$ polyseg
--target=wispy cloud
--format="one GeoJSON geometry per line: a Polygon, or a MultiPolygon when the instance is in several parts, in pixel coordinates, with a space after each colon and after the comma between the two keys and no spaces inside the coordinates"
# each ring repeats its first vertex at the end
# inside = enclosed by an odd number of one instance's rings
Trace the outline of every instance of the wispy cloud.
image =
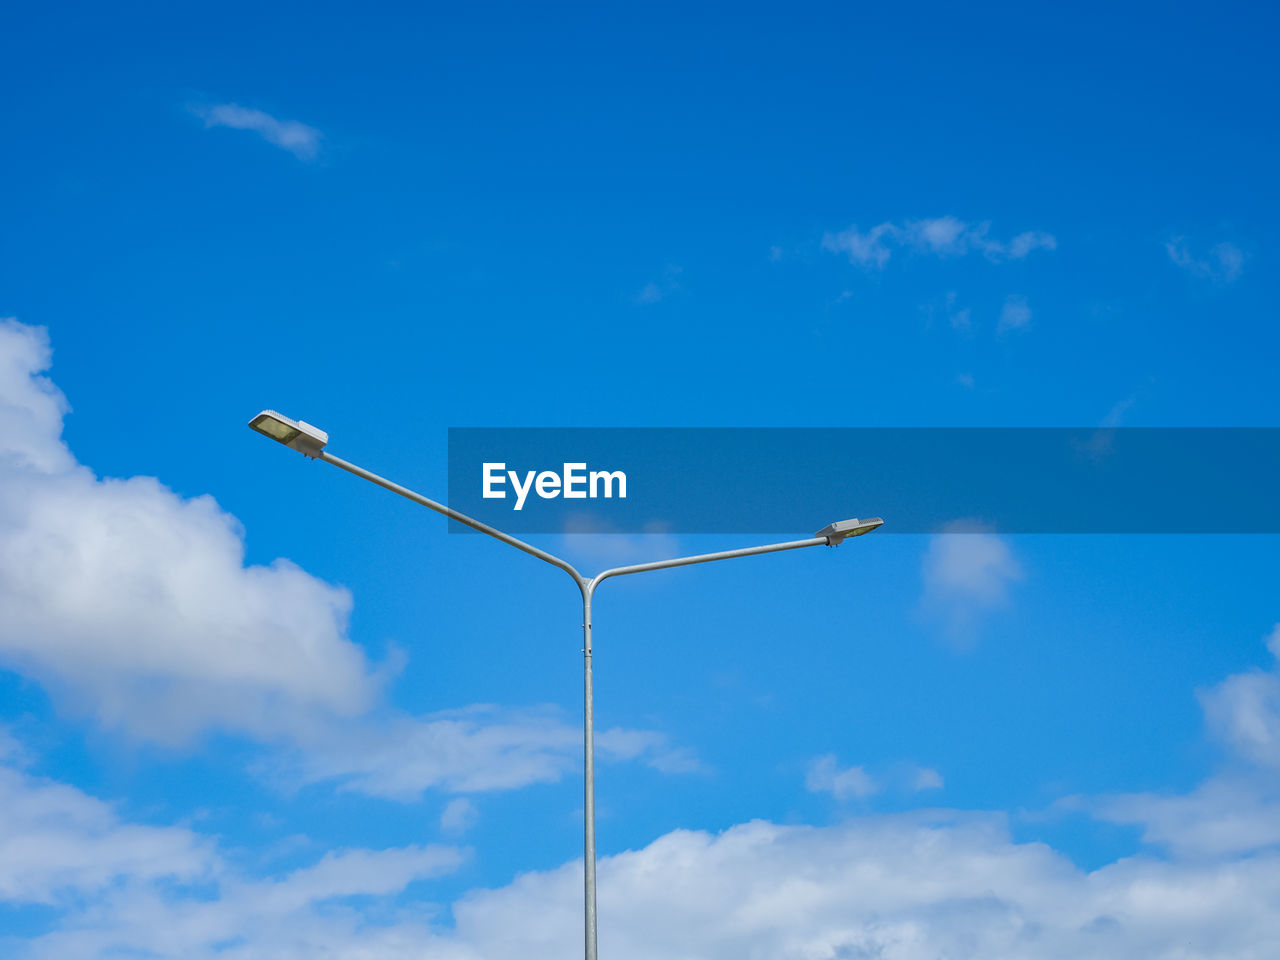
{"type": "Polygon", "coordinates": [[[934,769],[911,764],[899,764],[883,774],[872,776],[861,764],[842,768],[833,753],[813,758],[806,772],[805,786],[812,793],[831,793],[836,800],[861,799],[889,789],[905,792],[915,792],[942,788],[944,782],[940,773],[934,769]]]}
{"type": "Polygon", "coordinates": [[[565,533],[560,539],[560,553],[576,565],[595,566],[616,566],[681,556],[682,551],[679,539],[667,532],[664,527],[651,523],[643,533],[631,534],[613,533],[599,525],[598,518],[579,515],[568,517],[565,526],[565,533]]]}
{"type": "Polygon", "coordinates": [[[1010,293],[1005,299],[997,325],[997,333],[1002,334],[1015,330],[1025,329],[1031,323],[1032,313],[1025,296],[1010,293]]]}
{"type": "Polygon", "coordinates": [[[1075,800],[1096,819],[1106,822],[1140,826],[1144,843],[1170,850],[1181,857],[1192,858],[1251,853],[1269,847],[1280,846],[1280,795],[1272,785],[1252,777],[1223,778],[1217,777],[1204,782],[1187,794],[1127,794],[1093,800],[1075,800]]]}
{"type": "Polygon", "coordinates": [[[841,232],[824,234],[822,249],[847,255],[851,263],[868,268],[884,268],[895,249],[909,249],[941,257],[954,257],[976,252],[993,262],[1024,259],[1035,250],[1055,250],[1058,244],[1053,234],[1037,230],[1025,231],[1004,242],[990,236],[990,222],[970,223],[951,216],[882,223],[862,232],[856,224],[841,232]]]}
{"type": "Polygon", "coordinates": [[[120,821],[111,807],[71,786],[27,774],[10,758],[0,760],[0,805],[6,812],[0,823],[0,903],[58,903],[69,887],[86,894],[108,890],[122,878],[143,882],[206,880],[220,872],[223,865],[213,843],[185,828],[144,826],[120,821]]]}
{"type": "Polygon", "coordinates": [[[1119,400],[1110,408],[1100,421],[1099,426],[1108,430],[1120,427],[1137,400],[1136,394],[1132,394],[1119,400]]]}
{"type": "Polygon", "coordinates": [[[297,121],[279,119],[261,110],[245,107],[232,103],[210,106],[194,106],[191,111],[203,119],[206,128],[223,127],[254,132],[273,145],[292,153],[300,160],[309,161],[316,159],[320,151],[322,136],[319,130],[297,121]]]}
{"type": "Polygon", "coordinates": [[[1167,850],[1179,857],[1199,859],[1236,855],[1256,855],[1265,850],[1280,851],[1280,692],[1280,624],[1276,625],[1265,641],[1273,660],[1269,668],[1228,676],[1219,683],[1198,693],[1209,735],[1225,749],[1227,762],[1221,771],[1186,794],[1141,793],[1098,798],[1067,798],[1100,820],[1141,826],[1144,842],[1167,850]]]}
{"type": "Polygon", "coordinates": [[[1201,693],[1200,698],[1211,733],[1236,753],[1257,766],[1280,771],[1280,624],[1276,624],[1265,643],[1275,660],[1271,669],[1230,676],[1215,687],[1201,693]]]}
{"type": "Polygon", "coordinates": [[[899,242],[900,230],[891,223],[884,223],[870,229],[864,233],[855,225],[840,233],[824,235],[822,243],[823,249],[833,252],[841,252],[848,255],[850,262],[863,266],[881,268],[887,263],[891,255],[890,244],[899,242]]]}
{"type": "Polygon", "coordinates": [[[1137,400],[1136,392],[1116,402],[1101,419],[1097,429],[1087,441],[1073,441],[1073,445],[1092,460],[1099,461],[1110,454],[1113,449],[1116,435],[1116,430],[1121,427],[1130,410],[1137,400]]]}
{"type": "Polygon", "coordinates": [[[829,792],[838,800],[869,797],[879,791],[880,786],[866,771],[862,766],[853,766],[846,768],[840,768],[836,757],[830,753],[813,760],[807,772],[805,783],[808,790],[812,792],[829,792]]]}
{"type": "Polygon", "coordinates": [[[925,790],[940,789],[945,785],[942,775],[935,769],[924,767],[913,767],[912,772],[911,786],[918,791],[925,790]]]}
{"type": "Polygon", "coordinates": [[[453,834],[462,834],[471,828],[478,818],[478,813],[473,802],[468,797],[456,797],[447,804],[441,814],[440,823],[442,831],[453,834]]]}
{"type": "Polygon", "coordinates": [[[953,330],[961,334],[970,334],[974,329],[972,310],[969,306],[961,306],[958,293],[953,290],[946,293],[943,297],[921,305],[921,311],[925,316],[927,325],[932,326],[938,322],[944,321],[953,330]]]}
{"type": "Polygon", "coordinates": [[[634,297],[634,302],[641,305],[657,303],[682,289],[678,279],[683,271],[681,266],[668,264],[664,269],[661,277],[657,280],[646,283],[634,297]]]}
{"type": "Polygon", "coordinates": [[[1005,538],[984,531],[980,524],[959,520],[950,526],[947,532],[932,537],[923,559],[922,568],[923,585],[922,608],[925,613],[942,621],[949,638],[962,645],[972,641],[981,615],[1008,604],[1010,586],[1024,578],[1024,571],[1005,538]]]}
{"type": "Polygon", "coordinates": [[[10,929],[4,939],[7,956],[21,955],[36,960],[83,960],[111,956],[186,957],[242,956],[269,957],[326,955],[331,957],[392,956],[389,945],[379,940],[391,902],[412,883],[454,872],[468,858],[465,850],[443,845],[337,850],[281,876],[250,876],[237,866],[247,860],[242,851],[223,851],[218,840],[184,827],[146,825],[121,819],[113,807],[69,785],[34,777],[0,763],[0,801],[6,814],[0,821],[0,901],[9,909],[35,903],[64,920],[45,932],[16,942],[10,929]],[[370,912],[335,909],[336,904],[353,899],[375,905],[370,912]]]}
{"type": "MultiPolygon", "coordinates": [[[[332,782],[344,790],[406,802],[417,800],[428,790],[462,795],[521,789],[532,784],[557,782],[581,763],[582,737],[580,726],[566,721],[557,708],[506,709],[480,704],[421,716],[404,715],[330,727],[300,745],[290,758],[274,755],[259,771],[288,787],[301,783],[332,782]]],[[[686,749],[671,746],[664,734],[644,729],[614,728],[596,732],[596,748],[602,760],[641,762],[662,773],[687,773],[699,769],[695,756],[686,749]]]]}
{"type": "Polygon", "coordinates": [[[1173,263],[1193,276],[1221,284],[1230,284],[1239,278],[1243,271],[1245,255],[1239,247],[1229,242],[1218,242],[1202,254],[1194,254],[1184,237],[1176,236],[1165,243],[1165,249],[1173,263]]]}

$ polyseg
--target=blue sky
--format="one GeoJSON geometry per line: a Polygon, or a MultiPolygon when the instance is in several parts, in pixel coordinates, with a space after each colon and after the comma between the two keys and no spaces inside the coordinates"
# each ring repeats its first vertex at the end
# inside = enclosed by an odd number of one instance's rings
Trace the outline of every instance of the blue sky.
{"type": "MultiPolygon", "coordinates": [[[[157,5],[58,8],[14,3],[3,16],[6,148],[0,156],[0,579],[0,953],[26,957],[396,957],[563,956],[580,948],[581,667],[576,590],[561,574],[332,469],[284,452],[244,427],[266,405],[328,429],[333,451],[432,495],[446,492],[446,429],[464,426],[1277,426],[1274,12],[1256,5],[1190,6],[687,8],[157,5]]],[[[611,955],[845,957],[1261,956],[1280,948],[1280,635],[1272,536],[892,536],[886,531],[847,545],[609,582],[596,604],[602,950],[611,955]]],[[[754,539],[669,536],[539,538],[586,569],[749,543],[754,539]]]]}

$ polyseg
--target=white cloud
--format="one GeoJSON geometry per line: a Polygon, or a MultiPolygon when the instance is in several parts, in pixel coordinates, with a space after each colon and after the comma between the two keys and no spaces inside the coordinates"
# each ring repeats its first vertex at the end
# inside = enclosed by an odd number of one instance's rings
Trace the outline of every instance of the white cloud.
{"type": "Polygon", "coordinates": [[[918,791],[944,788],[944,780],[941,774],[935,769],[923,767],[915,767],[912,772],[912,788],[918,791]]]}
{"type": "Polygon", "coordinates": [[[834,755],[828,754],[813,760],[808,769],[805,782],[807,789],[812,792],[829,792],[838,800],[869,797],[879,791],[880,786],[860,765],[841,769],[834,755]]]}
{"type": "Polygon", "coordinates": [[[658,525],[651,525],[643,532],[634,534],[612,533],[601,527],[600,518],[580,515],[567,517],[559,548],[560,554],[577,566],[585,565],[597,569],[680,556],[682,552],[680,540],[658,525]]]}
{"type": "MultiPolygon", "coordinates": [[[[582,729],[575,723],[566,723],[556,708],[512,710],[489,705],[478,705],[416,717],[401,715],[379,723],[354,724],[325,730],[322,737],[306,742],[301,750],[286,766],[285,780],[308,782],[335,781],[344,789],[401,801],[415,800],[426,790],[465,794],[515,789],[531,784],[555,782],[578,769],[582,759],[582,729]]],[[[651,731],[614,728],[595,732],[596,753],[605,761],[639,760],[662,772],[684,772],[697,768],[687,751],[670,747],[664,735],[651,731]]]]}
{"type": "MultiPolygon", "coordinates": [[[[756,821],[716,835],[678,830],[641,850],[611,858],[602,864],[600,913],[614,956],[626,959],[648,956],[830,958],[881,957],[887,960],[1012,957],[1040,960],[1131,958],[1263,957],[1280,942],[1280,919],[1270,907],[1280,889],[1280,864],[1273,858],[1189,867],[1135,857],[1087,874],[1042,844],[1013,844],[1001,817],[942,814],[858,819],[830,828],[786,827],[756,821]]],[[[507,889],[476,895],[454,907],[459,937],[481,957],[508,956],[516,940],[523,941],[522,957],[541,958],[569,952],[574,944],[574,870],[526,876],[507,889]]]]}
{"type": "Polygon", "coordinates": [[[398,892],[413,880],[426,876],[437,876],[455,870],[464,860],[464,854],[455,848],[443,846],[411,847],[380,850],[354,849],[329,852],[316,864],[296,870],[275,883],[245,883],[239,892],[250,895],[256,909],[273,913],[296,910],[312,902],[359,895],[388,895],[398,892]]]}
{"type": "Polygon", "coordinates": [[[874,777],[860,765],[841,768],[835,755],[827,754],[813,759],[806,770],[805,788],[814,793],[831,793],[836,800],[862,799],[887,790],[906,792],[941,789],[945,783],[937,770],[912,764],[898,764],[881,774],[874,777]]]}
{"type": "Polygon", "coordinates": [[[59,904],[70,894],[98,893],[125,877],[138,881],[194,881],[208,878],[218,872],[219,862],[211,843],[184,828],[143,826],[121,822],[110,807],[72,787],[32,776],[5,762],[0,773],[0,881],[0,902],[59,904]]]}
{"type": "Polygon", "coordinates": [[[637,294],[635,298],[636,302],[640,304],[647,304],[659,302],[663,297],[665,293],[656,283],[650,282],[645,284],[637,294]]]}
{"type": "Polygon", "coordinates": [[[440,819],[440,826],[442,831],[453,834],[460,834],[465,832],[473,826],[478,818],[478,812],[474,804],[468,797],[456,797],[449,802],[442,811],[440,819]]]}
{"type": "Polygon", "coordinates": [[[1280,846],[1280,793],[1275,786],[1252,777],[1216,777],[1206,781],[1188,794],[1128,794],[1102,799],[1089,805],[1092,816],[1105,821],[1142,826],[1144,842],[1170,851],[1182,858],[1211,858],[1225,855],[1250,854],[1264,848],[1280,846]]]}
{"type": "Polygon", "coordinates": [[[1115,402],[1101,420],[1099,426],[1107,430],[1112,430],[1121,426],[1126,418],[1130,410],[1137,401],[1136,393],[1115,402]]]}
{"type": "Polygon", "coordinates": [[[834,252],[842,252],[848,255],[850,262],[863,266],[884,267],[891,255],[890,243],[896,243],[900,235],[899,228],[890,223],[883,223],[864,233],[855,225],[837,234],[825,234],[822,243],[823,249],[834,252]]]}
{"type": "Polygon", "coordinates": [[[466,851],[447,846],[335,850],[316,862],[279,877],[251,878],[230,865],[246,858],[185,827],[143,825],[122,820],[111,806],[71,786],[28,775],[9,764],[0,765],[0,905],[44,904],[55,919],[51,930],[28,938],[9,936],[3,939],[5,956],[70,960],[137,955],[166,958],[240,958],[316,956],[334,942],[342,957],[370,956],[356,951],[393,931],[392,941],[404,938],[410,928],[399,915],[387,924],[385,899],[399,895],[409,883],[454,871],[466,859],[466,851]],[[346,905],[357,897],[370,915],[346,905]]]}
{"type": "MultiPolygon", "coordinates": [[[[1164,861],[1140,855],[1085,872],[1043,843],[1016,843],[1001,815],[934,812],[852,818],[831,827],[785,826],[755,820],[716,834],[678,829],[639,849],[602,858],[599,865],[600,944],[617,960],[670,956],[725,960],[753,957],[910,960],[1016,958],[1023,960],[1128,960],[1136,956],[1156,960],[1260,960],[1280,949],[1280,857],[1270,854],[1206,861],[1164,861]]],[[[299,958],[321,954],[334,960],[502,960],[511,956],[540,960],[570,956],[581,949],[581,862],[519,876],[507,886],[473,892],[452,903],[453,928],[435,922],[431,910],[395,909],[376,899],[372,908],[341,898],[394,896],[406,883],[454,868],[462,856],[447,847],[333,854],[318,864],[275,879],[221,878],[214,897],[147,881],[93,897],[87,909],[71,911],[58,931],[32,940],[28,960],[75,960],[136,953],[175,960],[299,958]]]]}
{"type": "Polygon", "coordinates": [[[317,956],[357,959],[422,956],[421,947],[429,938],[426,909],[418,917],[395,908],[393,899],[411,883],[455,870],[464,856],[448,847],[409,847],[385,850],[353,850],[328,855],[319,863],[274,880],[222,879],[211,897],[196,890],[174,890],[157,884],[125,887],[93,901],[92,907],[55,930],[30,940],[21,955],[29,960],[103,960],[107,957],[136,956],[169,960],[266,960],[273,957],[294,960],[317,956]]]}
{"type": "Polygon", "coordinates": [[[989,607],[1006,603],[1010,583],[1022,580],[1023,572],[1006,539],[994,534],[982,533],[975,524],[954,524],[948,532],[931,537],[924,561],[923,572],[926,590],[937,596],[965,598],[989,607]]]}
{"type": "Polygon", "coordinates": [[[948,216],[905,221],[900,223],[884,222],[864,232],[855,225],[841,232],[824,234],[822,245],[824,250],[846,254],[851,263],[870,268],[883,268],[891,257],[894,248],[907,248],[943,257],[962,256],[975,251],[993,262],[1023,259],[1036,249],[1053,250],[1058,246],[1055,236],[1043,231],[1027,231],[1019,234],[1007,243],[991,238],[989,222],[970,223],[948,216]]]}
{"type": "Polygon", "coordinates": [[[292,153],[301,160],[308,161],[315,159],[319,152],[323,136],[317,129],[296,121],[282,121],[261,110],[243,107],[232,102],[205,107],[193,107],[192,111],[204,120],[206,128],[223,127],[254,132],[273,145],[292,153]]]}
{"type": "Polygon", "coordinates": [[[1228,767],[1186,794],[1131,794],[1084,802],[1096,818],[1142,826],[1144,841],[1184,857],[1210,858],[1224,855],[1249,854],[1268,848],[1280,848],[1280,624],[1276,625],[1264,642],[1275,661],[1269,669],[1233,675],[1199,694],[1209,734],[1226,748],[1228,767]]]}
{"type": "Polygon", "coordinates": [[[1057,242],[1055,236],[1043,231],[1028,231],[1015,236],[1008,245],[1008,256],[1012,259],[1023,259],[1033,251],[1038,249],[1051,250],[1056,250],[1057,242]]]}
{"type": "Polygon", "coordinates": [[[1203,255],[1194,255],[1184,238],[1180,236],[1165,242],[1165,249],[1172,262],[1193,276],[1221,284],[1230,284],[1239,278],[1243,271],[1245,255],[1239,247],[1229,242],[1221,242],[1214,245],[1203,255]]]}
{"type": "Polygon", "coordinates": [[[1030,323],[1032,315],[1026,298],[1020,295],[1012,294],[1005,299],[997,325],[997,332],[1001,333],[1026,328],[1030,323]]]}
{"type": "Polygon", "coordinates": [[[74,460],[60,438],[63,417],[70,409],[65,397],[50,380],[40,374],[50,365],[51,352],[47,334],[43,329],[28,327],[11,318],[0,318],[0,468],[43,475],[64,473],[74,467],[74,460]]]}
{"type": "MultiPolygon", "coordinates": [[[[970,231],[965,223],[951,216],[907,222],[906,234],[914,243],[940,255],[957,255],[966,252],[970,231]]],[[[988,228],[985,224],[981,226],[981,232],[984,236],[988,228]]]]}
{"type": "Polygon", "coordinates": [[[662,276],[659,280],[646,283],[634,297],[634,302],[640,305],[644,305],[656,303],[680,291],[681,287],[679,278],[683,271],[682,267],[673,264],[669,264],[664,268],[662,276]]]}
{"type": "Polygon", "coordinates": [[[1093,460],[1100,461],[1111,453],[1114,447],[1116,431],[1126,421],[1132,408],[1138,401],[1139,395],[1135,393],[1116,402],[1099,421],[1099,427],[1087,441],[1072,441],[1073,446],[1093,460]]]}
{"type": "Polygon", "coordinates": [[[961,333],[969,333],[972,329],[972,310],[968,307],[959,307],[959,295],[954,291],[948,291],[941,299],[922,305],[922,311],[927,318],[927,322],[932,325],[935,318],[942,317],[952,329],[961,333]]]}
{"type": "Polygon", "coordinates": [[[76,462],[60,439],[65,400],[39,373],[49,366],[50,352],[45,331],[8,320],[0,327],[0,468],[0,661],[41,682],[65,709],[89,713],[100,723],[146,740],[178,744],[207,729],[225,729],[273,738],[324,717],[358,715],[372,703],[379,686],[360,649],[345,636],[351,596],[281,559],[268,566],[245,566],[240,526],[208,496],[183,499],[152,478],[100,479],[76,462]]]}
{"type": "Polygon", "coordinates": [[[971,640],[980,614],[1007,605],[1010,585],[1022,580],[1025,574],[1006,539],[995,534],[983,533],[981,525],[966,520],[949,525],[948,531],[931,537],[922,562],[923,597],[922,606],[927,614],[941,619],[952,639],[963,642],[971,640]]]}
{"type": "MultiPolygon", "coordinates": [[[[820,958],[882,957],[891,960],[1010,957],[1038,960],[1158,958],[1261,957],[1280,942],[1280,919],[1271,906],[1280,891],[1280,862],[1273,858],[1194,866],[1134,858],[1091,873],[1082,871],[1041,843],[1012,843],[999,816],[939,814],[860,818],[829,828],[793,827],[753,821],[717,835],[678,830],[639,850],[606,859],[600,866],[602,936],[614,957],[688,956],[716,960],[745,957],[820,958]]],[[[579,930],[577,869],[569,866],[557,872],[525,875],[505,889],[475,894],[454,905],[460,956],[548,958],[572,953],[579,930]]]]}
{"type": "Polygon", "coordinates": [[[1214,687],[1199,694],[1211,734],[1233,751],[1257,766],[1280,771],[1280,624],[1276,624],[1266,641],[1267,647],[1277,662],[1267,671],[1258,670],[1230,676],[1214,687]]]}

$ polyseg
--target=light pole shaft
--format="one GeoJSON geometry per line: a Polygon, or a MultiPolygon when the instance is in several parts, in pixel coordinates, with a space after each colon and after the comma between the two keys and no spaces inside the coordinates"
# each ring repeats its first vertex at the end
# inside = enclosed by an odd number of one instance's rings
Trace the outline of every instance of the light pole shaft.
{"type": "Polygon", "coordinates": [[[585,960],[597,960],[596,858],[594,784],[594,741],[592,651],[592,599],[594,583],[583,589],[584,681],[584,926],[585,960]]]}

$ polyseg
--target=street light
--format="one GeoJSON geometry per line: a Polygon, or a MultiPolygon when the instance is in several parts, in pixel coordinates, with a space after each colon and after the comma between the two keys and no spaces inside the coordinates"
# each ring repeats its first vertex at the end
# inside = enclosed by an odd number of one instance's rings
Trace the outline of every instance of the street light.
{"type": "Polygon", "coordinates": [[[850,520],[840,521],[830,524],[814,535],[820,537],[826,537],[830,546],[837,546],[846,539],[863,535],[874,530],[883,524],[882,519],[876,518],[861,521],[855,518],[850,520]]]}
{"type": "Polygon", "coordinates": [[[584,661],[584,928],[586,960],[597,960],[596,911],[594,777],[594,732],[592,679],[592,600],[599,583],[614,577],[662,569],[822,545],[836,547],[845,540],[873,531],[884,523],[880,518],[841,520],[828,525],[810,538],[607,569],[590,578],[583,576],[569,562],[325,451],[329,434],[303,421],[294,421],[274,411],[265,409],[249,422],[249,427],[313,459],[325,461],[540,559],[570,574],[580,591],[583,603],[584,661]]]}
{"type": "Polygon", "coordinates": [[[328,433],[302,421],[294,421],[271,410],[264,410],[248,423],[251,428],[312,458],[317,458],[328,441],[328,433]]]}

